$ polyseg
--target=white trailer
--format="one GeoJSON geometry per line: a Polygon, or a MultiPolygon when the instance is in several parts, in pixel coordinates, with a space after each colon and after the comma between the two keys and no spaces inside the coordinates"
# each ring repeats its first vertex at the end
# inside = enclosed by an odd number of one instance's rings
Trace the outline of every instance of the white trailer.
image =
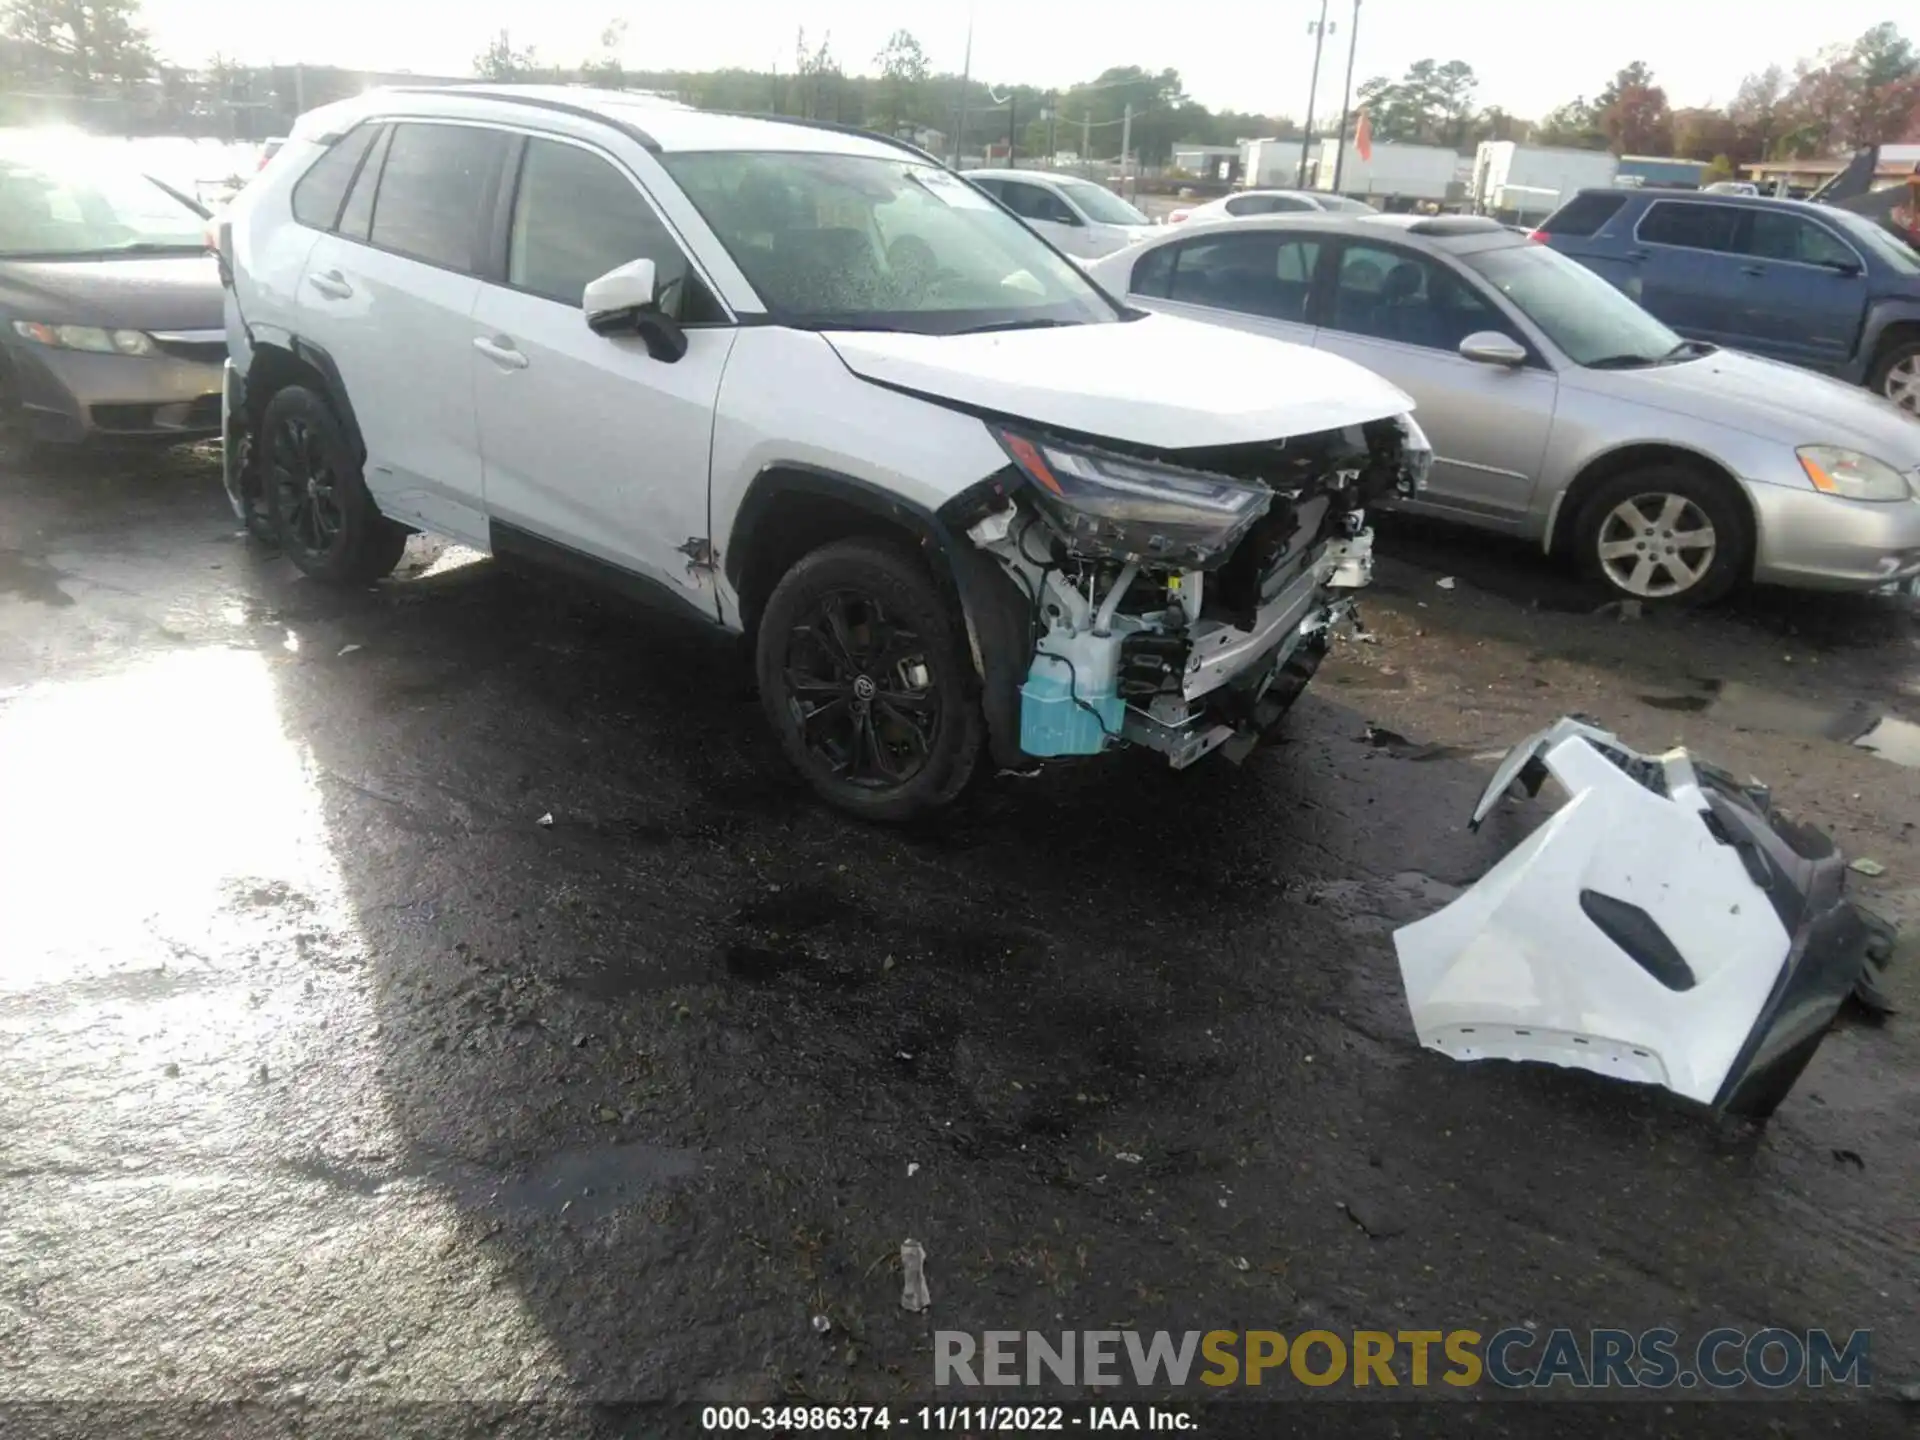
{"type": "Polygon", "coordinates": [[[1525,146],[1509,141],[1486,141],[1477,147],[1468,201],[1477,212],[1499,214],[1524,208],[1530,213],[1538,209],[1540,194],[1554,194],[1562,202],[1583,188],[1605,187],[1616,183],[1619,161],[1609,153],[1575,148],[1525,146]],[[1524,204],[1513,203],[1524,197],[1524,204]]]}
{"type": "Polygon", "coordinates": [[[1299,187],[1299,174],[1304,148],[1301,141],[1262,139],[1249,141],[1243,146],[1242,185],[1250,189],[1293,189],[1299,187]]]}
{"type": "Polygon", "coordinates": [[[1394,199],[1441,202],[1452,198],[1456,167],[1460,157],[1449,147],[1375,142],[1370,160],[1363,160],[1350,140],[1344,147],[1344,159],[1340,158],[1340,147],[1330,140],[1319,145],[1316,188],[1333,191],[1337,160],[1339,172],[1338,193],[1361,199],[1394,199]]]}

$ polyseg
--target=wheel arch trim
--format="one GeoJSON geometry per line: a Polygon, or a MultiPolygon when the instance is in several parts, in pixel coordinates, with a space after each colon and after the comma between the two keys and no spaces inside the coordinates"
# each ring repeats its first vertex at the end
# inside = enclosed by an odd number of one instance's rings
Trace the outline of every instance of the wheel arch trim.
{"type": "Polygon", "coordinates": [[[1704,471],[1724,480],[1737,496],[1742,515],[1748,526],[1751,552],[1747,562],[1749,569],[1761,546],[1761,524],[1759,512],[1740,477],[1723,462],[1701,450],[1672,440],[1626,440],[1587,458],[1571,480],[1553,498],[1541,540],[1542,552],[1552,554],[1566,545],[1588,495],[1607,480],[1644,465],[1677,464],[1704,471]]]}

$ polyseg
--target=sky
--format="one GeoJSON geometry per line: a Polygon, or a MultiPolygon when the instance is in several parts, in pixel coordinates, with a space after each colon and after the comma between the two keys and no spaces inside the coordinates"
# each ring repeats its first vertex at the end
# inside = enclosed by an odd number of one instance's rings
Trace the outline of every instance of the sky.
{"type": "MultiPolygon", "coordinates": [[[[916,35],[936,71],[961,68],[972,12],[972,74],[988,81],[1065,87],[1117,64],[1177,69],[1194,99],[1211,107],[1303,117],[1313,61],[1309,24],[1320,14],[1320,0],[976,0],[709,0],[695,4],[641,5],[610,0],[324,0],[144,0],[144,20],[163,59],[200,65],[216,52],[246,63],[309,63],[462,75],[495,32],[507,27],[515,46],[534,46],[543,61],[572,64],[593,53],[609,20],[628,20],[622,60],[635,69],[791,68],[796,28],[831,36],[832,50],[849,73],[874,70],[872,60],[896,26],[916,35]]],[[[1648,61],[1675,106],[1726,102],[1745,74],[1812,54],[1902,13],[1890,0],[1827,0],[1803,6],[1721,0],[1363,0],[1354,84],[1379,73],[1397,75],[1418,58],[1465,59],[1481,78],[1478,101],[1532,119],[1578,94],[1595,95],[1617,69],[1636,59],[1648,61]]],[[[1329,36],[1320,79],[1318,111],[1338,109],[1353,15],[1353,0],[1328,0],[1329,36]]]]}

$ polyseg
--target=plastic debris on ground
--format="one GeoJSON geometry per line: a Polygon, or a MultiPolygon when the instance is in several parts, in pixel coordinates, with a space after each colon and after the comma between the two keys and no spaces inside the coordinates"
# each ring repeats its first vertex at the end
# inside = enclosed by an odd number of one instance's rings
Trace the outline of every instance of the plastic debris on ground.
{"type": "Polygon", "coordinates": [[[546,812],[539,817],[535,823],[540,827],[545,828],[551,828],[555,822],[552,812],[546,812]]]}
{"type": "Polygon", "coordinates": [[[924,1247],[916,1240],[910,1238],[902,1242],[900,1255],[903,1277],[902,1309],[916,1313],[923,1312],[931,1305],[930,1294],[925,1274],[926,1253],[924,1247]]]}

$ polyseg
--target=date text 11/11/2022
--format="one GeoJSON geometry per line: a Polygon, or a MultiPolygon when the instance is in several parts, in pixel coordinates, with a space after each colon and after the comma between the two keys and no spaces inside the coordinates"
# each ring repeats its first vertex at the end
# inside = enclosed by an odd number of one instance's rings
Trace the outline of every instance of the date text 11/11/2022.
{"type": "Polygon", "coordinates": [[[1081,1406],[1043,1405],[942,1405],[895,1409],[886,1405],[738,1406],[706,1406],[700,1414],[703,1431],[845,1432],[900,1429],[930,1433],[1004,1432],[1013,1434],[1082,1431],[1192,1432],[1198,1428],[1197,1418],[1189,1411],[1160,1405],[1092,1404],[1081,1406]]]}

